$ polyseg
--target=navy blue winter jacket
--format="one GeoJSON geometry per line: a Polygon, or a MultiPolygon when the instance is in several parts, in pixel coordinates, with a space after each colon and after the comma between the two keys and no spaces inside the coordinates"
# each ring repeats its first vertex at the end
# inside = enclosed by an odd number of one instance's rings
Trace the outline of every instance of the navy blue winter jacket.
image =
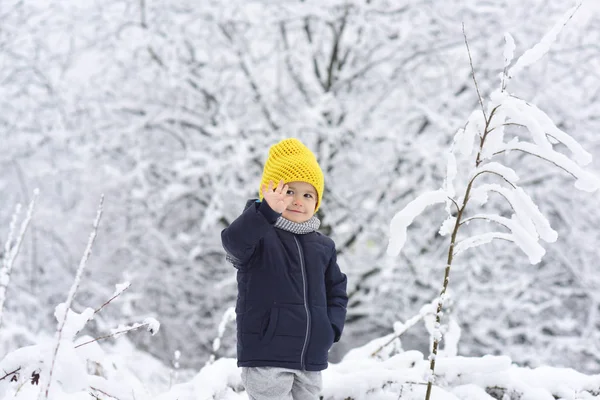
{"type": "Polygon", "coordinates": [[[347,301],[346,286],[347,280],[336,262],[336,250],[333,240],[318,232],[295,234],[273,226],[280,214],[271,209],[266,201],[261,202],[249,201],[244,212],[227,228],[222,231],[222,245],[237,268],[238,296],[236,308],[238,367],[272,366],[311,371],[319,371],[328,367],[328,352],[334,342],[340,339],[345,321],[347,301]]]}

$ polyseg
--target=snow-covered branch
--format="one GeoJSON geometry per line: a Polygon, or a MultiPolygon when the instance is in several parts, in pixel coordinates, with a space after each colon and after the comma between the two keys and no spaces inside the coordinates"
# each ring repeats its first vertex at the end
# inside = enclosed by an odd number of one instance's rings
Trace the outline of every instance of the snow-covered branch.
{"type": "Polygon", "coordinates": [[[148,317],[141,323],[135,323],[131,325],[127,326],[120,326],[117,328],[112,330],[110,334],[89,340],[82,343],[77,344],[74,348],[78,348],[98,341],[110,338],[117,338],[122,335],[136,330],[145,326],[147,330],[153,336],[159,331],[160,327],[160,323],[154,318],[148,317]]]}
{"type": "MultiPolygon", "coordinates": [[[[48,376],[44,390],[40,392],[40,399],[44,398],[48,400],[49,391],[52,381],[52,377],[57,357],[61,343],[64,329],[67,322],[68,314],[77,290],[81,281],[82,276],[93,246],[96,237],[99,224],[102,215],[103,209],[104,196],[102,194],[97,211],[96,217],[93,224],[93,228],[88,240],[87,245],[80,262],[75,278],[68,295],[64,308],[64,314],[58,320],[58,325],[56,333],[56,342],[49,369],[47,372],[48,376]]],[[[90,314],[88,318],[92,318],[93,314],[90,314]]]]}
{"type": "Polygon", "coordinates": [[[12,243],[18,217],[20,213],[21,204],[18,204],[14,213],[10,224],[9,233],[4,249],[2,260],[2,264],[0,267],[0,327],[2,326],[3,312],[6,295],[10,281],[11,274],[14,261],[19,252],[26,230],[31,220],[35,206],[36,201],[40,191],[36,189],[32,199],[28,207],[27,213],[21,224],[19,232],[14,243],[12,243]]]}

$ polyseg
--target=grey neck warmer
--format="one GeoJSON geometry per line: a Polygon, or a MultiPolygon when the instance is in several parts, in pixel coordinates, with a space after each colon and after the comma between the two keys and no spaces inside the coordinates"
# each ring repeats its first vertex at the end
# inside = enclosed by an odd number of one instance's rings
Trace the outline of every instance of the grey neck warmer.
{"type": "Polygon", "coordinates": [[[317,230],[320,226],[320,221],[317,217],[313,216],[308,220],[304,222],[300,223],[294,222],[287,219],[283,217],[279,217],[275,223],[274,227],[296,234],[305,234],[313,232],[317,230]]]}

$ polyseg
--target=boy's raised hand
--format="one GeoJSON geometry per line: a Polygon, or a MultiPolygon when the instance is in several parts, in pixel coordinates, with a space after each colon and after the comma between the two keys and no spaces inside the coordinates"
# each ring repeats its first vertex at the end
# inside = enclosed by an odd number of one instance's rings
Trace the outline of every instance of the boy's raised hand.
{"type": "Polygon", "coordinates": [[[272,209],[278,213],[283,213],[293,200],[293,196],[287,196],[288,185],[286,183],[284,186],[284,181],[280,180],[279,184],[274,189],[273,186],[274,186],[273,181],[269,181],[269,185],[263,185],[262,188],[264,199],[272,209]]]}

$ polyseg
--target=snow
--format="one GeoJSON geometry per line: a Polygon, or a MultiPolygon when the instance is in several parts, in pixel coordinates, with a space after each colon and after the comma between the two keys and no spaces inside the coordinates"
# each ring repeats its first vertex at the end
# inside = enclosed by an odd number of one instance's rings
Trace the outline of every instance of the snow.
{"type": "Polygon", "coordinates": [[[119,284],[115,284],[115,290],[112,296],[113,298],[118,296],[126,290],[131,286],[131,283],[127,281],[119,284]]]}
{"type": "Polygon", "coordinates": [[[142,327],[146,327],[146,329],[153,337],[159,331],[160,327],[160,323],[156,319],[151,317],[147,317],[140,323],[135,323],[128,325],[123,324],[119,324],[116,328],[111,329],[110,332],[111,336],[117,338],[131,331],[136,330],[142,327]]]}
{"type": "Polygon", "coordinates": [[[2,325],[3,313],[6,296],[7,288],[10,282],[10,278],[14,261],[19,252],[26,231],[32,218],[39,192],[40,191],[36,188],[32,199],[28,207],[27,213],[21,224],[21,227],[13,244],[13,240],[16,229],[16,225],[21,209],[21,204],[17,204],[9,226],[9,233],[4,248],[4,253],[2,259],[2,263],[0,266],[0,328],[2,325]]]}
{"type": "Polygon", "coordinates": [[[449,216],[442,224],[440,228],[439,233],[441,236],[446,236],[452,233],[456,223],[457,218],[453,216],[449,216]]]}
{"type": "MultiPolygon", "coordinates": [[[[539,400],[547,397],[570,398],[575,394],[592,396],[600,384],[600,376],[587,376],[568,369],[542,367],[534,369],[516,366],[507,356],[464,357],[460,356],[438,356],[433,400],[464,399],[468,400],[491,399],[490,393],[501,391],[505,393],[514,392],[518,397],[539,400]]],[[[424,397],[425,384],[428,378],[429,363],[419,351],[400,351],[385,359],[377,359],[370,356],[371,351],[388,338],[380,338],[350,352],[340,363],[330,363],[329,368],[323,371],[323,390],[321,394],[324,400],[341,400],[349,398],[361,400],[397,399],[401,393],[401,398],[420,399],[424,397]]],[[[178,385],[168,392],[158,396],[156,400],[175,398],[180,400],[205,399],[245,399],[239,372],[234,359],[225,358],[203,368],[191,382],[178,385]]]]}
{"type": "Polygon", "coordinates": [[[473,177],[485,172],[496,174],[500,176],[511,184],[514,184],[520,179],[514,170],[498,162],[489,162],[483,164],[475,169],[473,177]]]}
{"type": "Polygon", "coordinates": [[[570,150],[573,155],[576,162],[581,166],[588,165],[592,160],[591,154],[583,149],[583,148],[578,142],[565,132],[558,128],[552,121],[549,116],[537,107],[513,96],[505,96],[502,105],[511,122],[518,123],[525,125],[533,135],[535,143],[543,150],[544,154],[553,148],[549,140],[550,138],[562,143],[570,150]]]}
{"type": "MultiPolygon", "coordinates": [[[[445,348],[437,354],[435,376],[430,374],[429,363],[433,356],[426,357],[419,351],[402,349],[398,337],[424,317],[435,318],[434,311],[439,298],[430,304],[423,306],[419,314],[404,324],[400,323],[395,326],[396,333],[378,338],[350,351],[339,363],[331,363],[323,373],[323,389],[321,395],[324,400],[343,400],[350,398],[357,400],[406,399],[422,399],[427,381],[433,382],[433,400],[491,399],[493,393],[513,393],[520,398],[539,400],[546,398],[573,398],[576,394],[582,398],[593,398],[600,385],[600,375],[587,376],[570,369],[543,367],[532,369],[515,365],[508,356],[465,357],[456,355],[461,330],[453,319],[447,326],[434,326],[433,332],[445,331],[445,348]],[[384,351],[375,352],[383,346],[384,351]]],[[[207,365],[188,381],[176,384],[169,388],[157,388],[153,394],[144,387],[151,382],[138,381],[138,376],[150,376],[143,370],[151,368],[151,363],[137,363],[135,375],[128,369],[122,356],[132,350],[115,347],[114,354],[95,341],[80,347],[76,343],[89,341],[89,337],[74,338],[94,313],[89,307],[82,314],[67,309],[67,322],[64,327],[60,350],[55,364],[54,381],[48,396],[49,400],[81,400],[89,398],[91,392],[103,398],[165,400],[176,398],[180,400],[212,399],[241,400],[247,398],[241,382],[241,375],[235,359],[220,358],[207,365]]],[[[53,350],[53,341],[47,340],[33,346],[24,347],[11,352],[0,361],[0,369],[9,377],[16,371],[16,379],[0,379],[0,400],[33,400],[43,396],[41,389],[47,376],[47,366],[53,350]],[[39,384],[32,384],[31,376],[40,374],[39,384]]],[[[55,315],[59,320],[65,313],[65,303],[56,307],[55,315]]],[[[152,326],[153,322],[148,318],[147,323],[152,326]]],[[[224,318],[229,317],[229,309],[224,318]]]]}
{"type": "MultiPolygon", "coordinates": [[[[113,355],[102,349],[98,342],[92,341],[88,336],[76,337],[95,313],[91,307],[86,309],[81,313],[77,313],[70,309],[66,310],[66,302],[56,306],[55,316],[59,325],[63,319],[63,315],[67,315],[66,321],[62,327],[58,352],[55,354],[56,344],[50,338],[43,340],[38,344],[21,348],[7,354],[0,362],[0,370],[9,373],[18,369],[17,380],[0,380],[0,399],[4,400],[13,399],[32,400],[45,397],[45,391],[47,387],[50,400],[75,399],[89,399],[89,391],[108,393],[115,398],[131,400],[138,398],[149,398],[148,393],[131,372],[126,370],[123,357],[129,350],[116,348],[117,352],[113,355]],[[33,385],[30,381],[33,374],[40,374],[39,383],[33,385]],[[52,385],[48,385],[48,369],[52,365],[52,385]]],[[[145,323],[157,330],[156,321],[149,318],[145,323]]],[[[151,368],[151,363],[137,364],[142,370],[151,368]]]]}
{"type": "Polygon", "coordinates": [[[388,255],[395,256],[399,254],[406,240],[408,226],[412,223],[417,216],[423,212],[426,207],[439,203],[444,203],[449,200],[445,190],[439,189],[439,190],[423,193],[413,200],[399,212],[395,214],[391,221],[390,228],[390,237],[387,252],[388,255]]]}
{"type": "Polygon", "coordinates": [[[538,120],[530,111],[523,102],[515,101],[513,97],[507,95],[501,105],[510,117],[510,121],[513,123],[524,125],[532,135],[535,144],[545,152],[552,149],[552,144],[547,140],[546,133],[538,121],[538,120]]]}
{"type": "Polygon", "coordinates": [[[600,180],[597,176],[590,172],[582,169],[579,165],[564,155],[552,150],[545,150],[531,143],[521,142],[517,140],[513,140],[505,145],[503,150],[519,150],[547,160],[568,172],[576,178],[575,187],[580,190],[588,192],[595,192],[600,186],[600,180]]]}
{"type": "Polygon", "coordinates": [[[151,317],[148,317],[143,320],[142,326],[143,325],[147,326],[146,327],[148,332],[150,332],[152,336],[156,335],[158,332],[160,328],[160,324],[156,319],[151,317]]]}
{"type": "Polygon", "coordinates": [[[540,211],[529,195],[520,187],[516,187],[513,191],[514,195],[512,203],[517,211],[517,215],[520,221],[526,225],[530,225],[529,221],[532,222],[540,237],[548,243],[552,243],[556,241],[558,237],[558,233],[553,229],[552,229],[548,220],[540,211]]]}
{"type": "Polygon", "coordinates": [[[218,334],[217,338],[213,342],[213,352],[217,352],[221,346],[221,339],[224,335],[227,324],[232,322],[236,320],[235,307],[231,307],[226,310],[220,323],[218,327],[218,334]]]}
{"type": "Polygon", "coordinates": [[[505,42],[504,50],[503,54],[504,56],[504,67],[508,67],[512,61],[514,56],[514,52],[516,48],[515,42],[513,37],[512,36],[509,32],[505,32],[504,36],[505,42]]]}
{"type": "Polygon", "coordinates": [[[455,244],[454,249],[454,254],[457,255],[471,248],[480,246],[484,244],[491,243],[495,239],[500,239],[509,241],[513,241],[512,235],[506,233],[500,232],[489,232],[469,237],[462,240],[455,244]]]}
{"type": "Polygon", "coordinates": [[[517,61],[513,67],[509,70],[508,75],[511,79],[516,76],[524,69],[538,61],[549,51],[551,46],[556,40],[558,35],[562,30],[566,24],[581,5],[584,0],[578,0],[576,5],[567,11],[557,23],[553,27],[541,40],[541,41],[523,54],[517,61]]]}
{"type": "Polygon", "coordinates": [[[508,188],[495,184],[485,184],[474,188],[471,195],[476,199],[478,205],[484,204],[487,200],[487,193],[493,191],[502,195],[508,202],[514,211],[516,218],[523,228],[526,231],[533,237],[539,236],[548,243],[556,242],[558,236],[557,232],[551,228],[548,220],[539,210],[531,198],[520,187],[508,188]]]}
{"type": "Polygon", "coordinates": [[[446,177],[444,183],[444,189],[448,196],[448,197],[453,198],[455,195],[454,180],[456,179],[457,171],[457,165],[456,158],[454,155],[453,151],[450,151],[447,157],[447,162],[446,177]]]}
{"type": "Polygon", "coordinates": [[[468,118],[465,128],[458,131],[453,139],[459,153],[463,156],[470,156],[473,151],[475,138],[476,136],[480,137],[483,133],[485,125],[485,119],[481,110],[474,110],[468,118]]]}
{"type": "MultiPolygon", "coordinates": [[[[503,236],[501,237],[512,241],[528,256],[529,260],[532,264],[538,264],[545,253],[545,249],[538,243],[537,238],[514,218],[510,219],[505,217],[491,214],[478,214],[470,218],[470,220],[481,219],[495,222],[504,226],[511,231],[511,235],[507,236],[503,236]]],[[[483,237],[485,241],[489,238],[485,233],[483,237]]],[[[481,241],[483,239],[472,239],[473,242],[481,241]]],[[[463,251],[467,248],[461,246],[459,250],[463,251]]]]}

